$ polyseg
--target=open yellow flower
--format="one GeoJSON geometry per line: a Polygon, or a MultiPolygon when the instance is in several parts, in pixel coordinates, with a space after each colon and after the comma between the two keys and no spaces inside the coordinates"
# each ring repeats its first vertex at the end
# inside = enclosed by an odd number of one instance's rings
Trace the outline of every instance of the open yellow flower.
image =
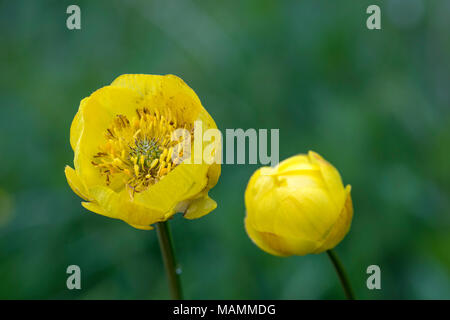
{"type": "Polygon", "coordinates": [[[353,214],[352,202],[350,192],[351,186],[344,187],[339,173],[334,167],[315,152],[310,151],[307,155],[298,155],[287,159],[273,168],[267,167],[261,168],[254,173],[249,182],[245,194],[246,215],[245,222],[246,231],[255,244],[263,250],[271,254],[279,256],[302,255],[313,253],[320,253],[333,248],[342,240],[349,230],[353,214]]]}
{"type": "MultiPolygon", "coordinates": [[[[74,153],[74,169],[66,165],[65,172],[68,183],[74,192],[86,201],[81,203],[85,208],[95,213],[122,220],[139,229],[152,229],[151,225],[157,222],[165,221],[177,212],[183,212],[186,219],[199,218],[216,208],[216,202],[208,197],[208,192],[217,182],[220,175],[220,164],[216,163],[208,164],[204,162],[188,164],[182,153],[187,151],[180,148],[179,140],[173,139],[174,133],[178,128],[193,134],[189,137],[183,136],[180,140],[193,138],[194,122],[201,124],[203,131],[212,128],[217,128],[215,122],[204,108],[194,91],[179,78],[173,75],[122,75],[110,84],[96,91],[82,101],[70,128],[70,143],[74,153]]],[[[202,143],[202,149],[207,145],[202,143]]]]}

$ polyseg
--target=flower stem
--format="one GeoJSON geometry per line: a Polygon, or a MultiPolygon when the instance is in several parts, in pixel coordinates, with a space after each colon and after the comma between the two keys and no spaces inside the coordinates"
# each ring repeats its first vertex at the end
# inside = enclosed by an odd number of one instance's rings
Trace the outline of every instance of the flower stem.
{"type": "Polygon", "coordinates": [[[161,251],[169,283],[170,292],[171,292],[172,299],[177,300],[183,299],[180,278],[181,269],[178,265],[176,261],[171,235],[169,227],[169,223],[167,222],[160,222],[156,224],[158,237],[161,251]]]}
{"type": "Polygon", "coordinates": [[[328,256],[332,262],[335,269],[339,278],[344,291],[346,296],[348,300],[355,300],[355,298],[351,287],[348,278],[342,265],[338,257],[335,252],[331,249],[327,251],[326,252],[328,256]]]}

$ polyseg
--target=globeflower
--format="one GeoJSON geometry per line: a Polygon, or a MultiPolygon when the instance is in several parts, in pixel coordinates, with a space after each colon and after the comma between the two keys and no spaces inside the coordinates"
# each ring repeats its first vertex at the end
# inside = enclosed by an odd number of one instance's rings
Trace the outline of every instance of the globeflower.
{"type": "Polygon", "coordinates": [[[307,155],[300,155],[294,156],[280,163],[275,168],[267,167],[261,168],[254,173],[249,182],[245,194],[246,215],[245,222],[245,227],[249,236],[258,247],[271,254],[279,256],[304,255],[314,253],[320,253],[333,248],[342,240],[349,230],[353,214],[350,185],[344,187],[339,172],[328,162],[315,152],[310,151],[307,155]]]}
{"type": "MultiPolygon", "coordinates": [[[[152,229],[152,224],[165,221],[178,212],[182,212],[187,219],[196,219],[208,213],[217,207],[216,202],[208,197],[208,191],[217,183],[221,169],[219,163],[194,162],[188,156],[191,152],[180,147],[180,141],[194,139],[194,123],[200,123],[203,130],[217,127],[214,121],[204,108],[194,91],[179,78],[173,75],[121,75],[109,85],[97,90],[88,97],[82,100],[70,128],[70,143],[74,153],[74,169],[66,165],[65,174],[69,185],[76,194],[86,201],[81,204],[92,212],[112,218],[120,219],[138,229],[152,229]],[[173,139],[178,129],[189,134],[173,139]]],[[[222,150],[212,150],[213,154],[222,150]]]]}
{"type": "Polygon", "coordinates": [[[353,210],[350,185],[344,187],[339,172],[328,162],[315,152],[309,151],[308,155],[302,154],[286,159],[273,168],[269,167],[262,167],[253,174],[248,184],[245,194],[245,204],[246,208],[245,227],[248,235],[259,248],[272,255],[285,257],[295,255],[317,254],[326,251],[336,271],[347,298],[354,299],[350,283],[343,267],[336,254],[332,249],[339,244],[349,231],[353,215],[353,210]]]}

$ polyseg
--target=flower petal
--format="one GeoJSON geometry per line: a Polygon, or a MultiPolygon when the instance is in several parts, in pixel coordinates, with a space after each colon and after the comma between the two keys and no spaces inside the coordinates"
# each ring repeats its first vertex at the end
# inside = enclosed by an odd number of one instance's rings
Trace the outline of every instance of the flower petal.
{"type": "Polygon", "coordinates": [[[134,202],[141,205],[152,204],[157,204],[157,208],[168,218],[174,214],[177,206],[180,202],[194,198],[204,189],[207,183],[207,175],[208,166],[200,164],[186,164],[182,163],[166,175],[162,180],[151,186],[145,191],[134,195],[134,202]]]}
{"type": "Polygon", "coordinates": [[[137,229],[144,230],[153,230],[154,228],[155,227],[149,226],[143,226],[139,225],[129,224],[131,226],[137,229]]]}
{"type": "Polygon", "coordinates": [[[305,170],[317,170],[318,168],[317,166],[312,163],[311,162],[307,156],[303,154],[293,156],[279,163],[276,167],[276,171],[279,172],[300,171],[305,170]]]}
{"type": "Polygon", "coordinates": [[[341,177],[337,169],[327,161],[318,154],[312,151],[309,151],[308,156],[311,162],[319,167],[325,183],[329,191],[330,195],[339,209],[343,207],[346,197],[345,189],[344,188],[341,177]]]}
{"type": "Polygon", "coordinates": [[[126,74],[118,77],[111,84],[112,87],[126,88],[131,90],[140,96],[140,99],[144,100],[149,109],[158,108],[160,111],[169,108],[180,124],[185,122],[192,123],[197,119],[199,113],[204,110],[198,97],[192,89],[181,79],[174,75],[157,75],[135,74],[126,74]]]}
{"type": "Polygon", "coordinates": [[[260,232],[255,229],[251,224],[247,218],[245,220],[245,228],[249,236],[254,243],[260,248],[270,254],[283,257],[294,255],[305,255],[313,251],[316,247],[316,243],[305,239],[299,238],[293,238],[282,236],[277,235],[273,233],[265,232],[260,232]]]}
{"type": "Polygon", "coordinates": [[[184,215],[185,219],[196,219],[201,217],[207,214],[213,210],[217,207],[217,203],[213,200],[207,195],[204,195],[206,196],[194,200],[190,203],[184,215]]]}
{"type": "MultiPolygon", "coordinates": [[[[77,123],[82,124],[82,129],[75,150],[75,156],[74,161],[75,169],[81,180],[83,180],[88,188],[97,185],[101,185],[105,183],[105,179],[100,174],[98,168],[92,165],[93,156],[99,152],[99,146],[105,143],[106,139],[104,135],[116,115],[121,114],[133,117],[135,113],[137,95],[130,90],[124,88],[104,87],[93,93],[88,100],[84,99],[85,102],[80,106],[79,114],[76,118],[74,128],[78,127],[77,123]]],[[[123,187],[123,183],[119,183],[115,191],[119,191],[123,187]]],[[[123,180],[116,176],[118,182],[123,180]]]]}
{"type": "Polygon", "coordinates": [[[124,190],[118,193],[106,187],[100,186],[96,186],[89,190],[92,196],[102,209],[102,214],[115,219],[120,219],[132,225],[143,226],[147,226],[163,220],[164,214],[156,208],[150,207],[150,204],[146,206],[130,201],[128,193],[124,190]]]}
{"type": "Polygon", "coordinates": [[[350,229],[351,224],[353,215],[353,206],[351,196],[351,187],[352,186],[348,185],[345,190],[346,194],[346,199],[345,204],[341,212],[336,221],[333,225],[328,234],[320,246],[316,249],[315,253],[320,253],[335,247],[339,242],[343,239],[350,229]]]}
{"type": "MultiPolygon", "coordinates": [[[[91,202],[82,202],[82,206],[86,208],[86,209],[95,213],[98,214],[109,217],[99,205],[95,203],[91,202]]],[[[132,224],[128,223],[128,224],[137,229],[144,230],[150,230],[155,229],[151,226],[145,226],[132,224]]]]}
{"type": "Polygon", "coordinates": [[[70,132],[70,143],[73,151],[76,151],[75,150],[77,146],[84,127],[83,120],[81,116],[82,110],[87,102],[89,98],[89,97],[83,99],[80,103],[79,109],[74,118],[71,125],[70,132]]]}
{"type": "Polygon", "coordinates": [[[98,214],[109,217],[104,211],[97,203],[91,202],[81,202],[82,206],[88,210],[97,214],[98,214]]]}
{"type": "Polygon", "coordinates": [[[219,179],[221,172],[221,165],[219,164],[214,163],[209,167],[207,175],[208,177],[208,181],[207,188],[208,190],[214,187],[217,183],[219,179]]]}
{"type": "Polygon", "coordinates": [[[71,188],[77,195],[85,200],[89,200],[88,192],[82,182],[79,178],[75,170],[69,166],[65,166],[65,172],[66,178],[68,183],[71,188]]]}

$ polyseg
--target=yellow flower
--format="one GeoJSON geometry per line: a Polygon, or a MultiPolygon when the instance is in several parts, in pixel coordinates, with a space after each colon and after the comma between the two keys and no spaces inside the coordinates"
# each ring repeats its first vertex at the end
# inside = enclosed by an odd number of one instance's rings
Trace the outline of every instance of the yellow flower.
{"type": "Polygon", "coordinates": [[[320,253],[335,247],[342,240],[349,230],[353,214],[352,202],[350,193],[351,185],[344,187],[339,173],[334,167],[315,152],[310,151],[307,155],[298,155],[287,159],[273,168],[267,167],[261,168],[254,173],[249,182],[245,194],[246,215],[245,222],[246,231],[255,244],[263,250],[271,254],[279,256],[302,255],[313,253],[320,253]]]}
{"type": "MultiPolygon", "coordinates": [[[[217,128],[215,122],[203,107],[195,92],[179,78],[173,75],[122,75],[110,84],[96,91],[81,101],[79,109],[73,120],[70,131],[70,143],[74,153],[74,169],[66,165],[65,172],[68,183],[74,192],[86,201],[81,204],[88,210],[105,216],[122,220],[139,229],[152,229],[151,224],[166,220],[178,212],[183,212],[186,219],[199,218],[216,208],[216,202],[208,197],[208,192],[217,182],[220,175],[220,163],[208,164],[204,162],[188,164],[189,157],[183,157],[183,151],[178,142],[193,138],[194,122],[200,123],[203,131],[212,128],[217,128]],[[172,136],[177,129],[182,129],[186,132],[191,133],[190,137],[184,135],[178,140],[173,141],[172,136]]],[[[186,154],[195,154],[189,149],[186,154]]],[[[199,144],[203,149],[206,144],[199,144]]]]}

